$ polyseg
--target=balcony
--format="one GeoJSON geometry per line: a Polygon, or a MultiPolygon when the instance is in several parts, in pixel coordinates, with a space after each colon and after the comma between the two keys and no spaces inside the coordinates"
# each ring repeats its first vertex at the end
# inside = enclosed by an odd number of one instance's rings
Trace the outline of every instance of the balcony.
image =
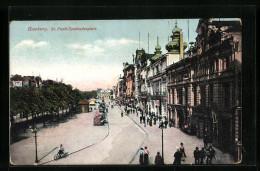
{"type": "Polygon", "coordinates": [[[167,92],[165,91],[153,91],[153,95],[167,95],[167,92]]]}

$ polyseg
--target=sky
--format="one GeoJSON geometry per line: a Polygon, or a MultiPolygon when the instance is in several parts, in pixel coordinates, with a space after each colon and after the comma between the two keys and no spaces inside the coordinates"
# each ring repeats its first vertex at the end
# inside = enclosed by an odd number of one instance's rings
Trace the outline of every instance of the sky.
{"type": "MultiPolygon", "coordinates": [[[[132,63],[133,59],[132,56],[139,47],[139,31],[140,33],[140,48],[144,49],[148,53],[148,32],[149,34],[149,53],[154,53],[157,42],[157,35],[159,39],[159,44],[162,48],[162,54],[166,53],[165,45],[171,40],[172,30],[175,26],[176,19],[161,19],[159,20],[81,20],[61,21],[12,21],[10,24],[10,42],[9,46],[10,52],[10,76],[17,74],[24,76],[32,75],[33,76],[41,76],[43,80],[50,79],[60,81],[62,78],[64,83],[69,84],[78,89],[84,91],[96,90],[98,88],[106,89],[116,85],[119,75],[122,74],[123,64],[124,62],[132,63]],[[66,27],[91,28],[95,30],[74,30],[59,30],[66,27]],[[45,28],[42,30],[34,31],[30,31],[30,28],[45,28]]],[[[189,42],[194,41],[197,35],[196,30],[199,19],[189,19],[189,42]]],[[[177,26],[183,30],[184,41],[188,43],[188,19],[177,19],[177,26]]]]}

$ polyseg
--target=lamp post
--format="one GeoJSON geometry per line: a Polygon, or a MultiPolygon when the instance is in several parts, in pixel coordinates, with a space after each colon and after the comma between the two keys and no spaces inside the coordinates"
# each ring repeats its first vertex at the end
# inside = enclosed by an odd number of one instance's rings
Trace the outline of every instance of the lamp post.
{"type": "Polygon", "coordinates": [[[164,159],[163,146],[163,130],[167,127],[165,125],[165,121],[163,119],[160,121],[159,128],[161,128],[162,132],[162,164],[164,164],[164,159]]]}
{"type": "Polygon", "coordinates": [[[36,155],[35,153],[36,156],[35,163],[38,163],[39,162],[37,154],[37,133],[38,131],[36,127],[33,129],[31,129],[32,133],[36,134],[35,135],[34,138],[35,136],[35,149],[36,155]]]}

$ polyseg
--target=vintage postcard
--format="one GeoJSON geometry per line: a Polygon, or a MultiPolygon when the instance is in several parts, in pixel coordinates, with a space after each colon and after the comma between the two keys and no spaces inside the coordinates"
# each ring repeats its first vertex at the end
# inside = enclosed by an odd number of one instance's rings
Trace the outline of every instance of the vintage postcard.
{"type": "Polygon", "coordinates": [[[238,18],[202,18],[184,19],[173,18],[169,19],[85,20],[10,21],[9,29],[10,97],[10,166],[31,165],[149,165],[219,165],[240,164],[242,160],[242,57],[242,20],[238,18]]]}

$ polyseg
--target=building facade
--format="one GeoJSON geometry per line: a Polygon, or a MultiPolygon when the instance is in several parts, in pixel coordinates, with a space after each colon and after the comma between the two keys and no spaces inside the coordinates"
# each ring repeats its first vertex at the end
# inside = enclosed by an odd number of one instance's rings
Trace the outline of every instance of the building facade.
{"type": "Polygon", "coordinates": [[[237,144],[241,142],[241,72],[242,48],[241,25],[239,21],[230,22],[218,21],[213,21],[205,19],[200,19],[197,29],[198,35],[196,39],[196,43],[189,50],[189,57],[181,60],[167,67],[168,83],[168,110],[170,118],[174,120],[175,126],[188,133],[196,135],[199,138],[203,138],[206,142],[210,143],[224,151],[237,155],[237,144]]]}
{"type": "Polygon", "coordinates": [[[157,45],[155,48],[155,53],[153,57],[149,60],[147,68],[147,84],[148,90],[147,95],[148,93],[148,111],[157,116],[163,116],[167,117],[167,85],[166,66],[166,56],[162,54],[161,50],[161,46],[159,46],[158,39],[157,40],[157,45]]]}
{"type": "Polygon", "coordinates": [[[241,150],[242,116],[241,84],[242,54],[242,44],[241,25],[240,21],[219,21],[208,19],[200,19],[196,31],[197,33],[196,42],[192,42],[190,47],[186,53],[187,43],[183,41],[183,32],[176,24],[172,31],[172,39],[166,46],[167,54],[162,54],[158,41],[154,54],[147,54],[144,49],[136,50],[134,65],[128,68],[124,66],[124,76],[117,84],[119,94],[125,99],[135,97],[135,107],[137,107],[146,113],[152,113],[156,115],[166,116],[171,125],[189,134],[202,138],[206,144],[209,143],[225,152],[231,153],[235,159],[240,159],[238,151],[241,150]],[[130,97],[133,92],[134,95],[130,97]]]}

